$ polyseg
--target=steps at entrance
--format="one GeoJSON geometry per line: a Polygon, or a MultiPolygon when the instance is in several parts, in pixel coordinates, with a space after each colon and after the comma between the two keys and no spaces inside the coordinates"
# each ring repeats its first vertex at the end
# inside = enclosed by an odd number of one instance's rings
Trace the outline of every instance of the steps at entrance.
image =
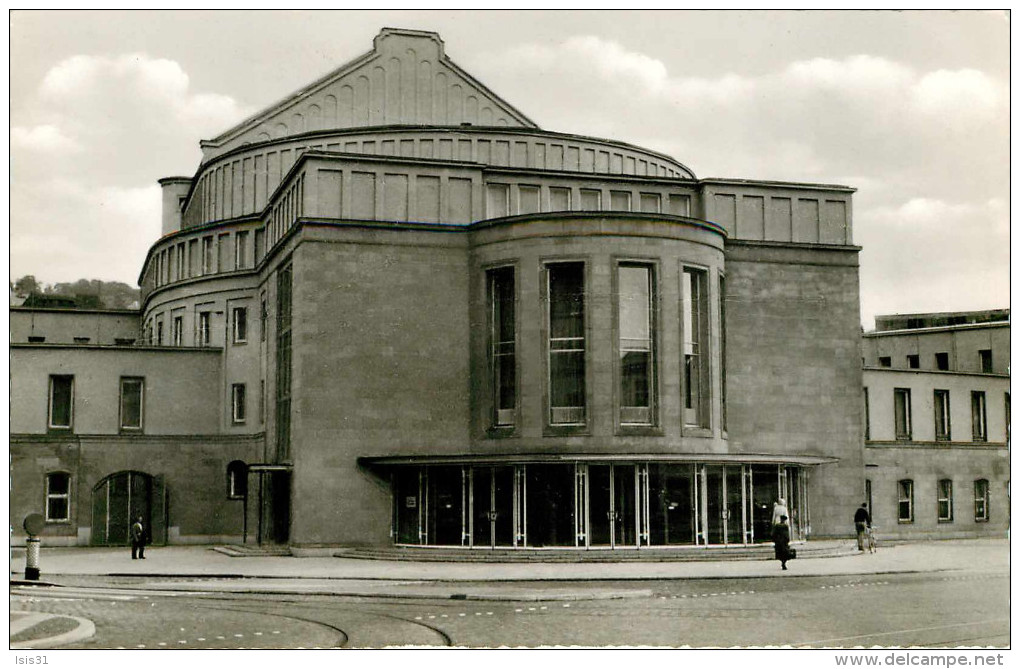
{"type": "MultiPolygon", "coordinates": [[[[774,551],[771,543],[752,546],[726,547],[690,547],[594,550],[564,549],[474,549],[407,547],[402,546],[385,548],[359,548],[347,549],[337,553],[337,557],[373,560],[430,562],[508,562],[512,563],[545,562],[582,563],[597,562],[688,562],[774,559],[774,551]]],[[[817,544],[795,544],[799,559],[833,557],[857,554],[856,544],[852,542],[821,542],[817,544]]]]}
{"type": "Polygon", "coordinates": [[[292,551],[286,546],[257,546],[235,545],[222,545],[220,546],[214,546],[212,550],[230,557],[256,557],[279,556],[290,556],[292,551]]]}

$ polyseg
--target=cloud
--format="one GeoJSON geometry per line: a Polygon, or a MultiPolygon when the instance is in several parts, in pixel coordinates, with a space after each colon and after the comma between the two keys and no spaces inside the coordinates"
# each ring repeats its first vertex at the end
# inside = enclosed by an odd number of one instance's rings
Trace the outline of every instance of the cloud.
{"type": "Polygon", "coordinates": [[[11,137],[12,160],[11,189],[12,272],[17,275],[31,273],[48,282],[94,277],[134,283],[147,248],[159,237],[161,226],[159,177],[193,173],[201,160],[199,139],[217,134],[252,111],[231,97],[214,92],[194,91],[189,76],[177,61],[140,54],[118,55],[75,55],[56,64],[42,77],[33,99],[16,111],[32,122],[12,122],[11,137]],[[71,160],[66,152],[76,152],[71,160]]]}
{"type": "Polygon", "coordinates": [[[41,125],[32,127],[11,127],[11,142],[13,147],[34,151],[48,152],[55,151],[73,151],[78,150],[82,147],[74,140],[66,136],[58,127],[51,125],[41,125]]]}

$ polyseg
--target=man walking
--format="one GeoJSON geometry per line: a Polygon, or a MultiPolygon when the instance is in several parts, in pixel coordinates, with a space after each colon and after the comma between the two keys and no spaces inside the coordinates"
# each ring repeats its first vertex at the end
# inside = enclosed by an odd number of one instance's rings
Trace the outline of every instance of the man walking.
{"type": "Polygon", "coordinates": [[[138,516],[134,524],[132,525],[130,534],[132,559],[145,559],[144,555],[145,535],[144,527],[142,523],[142,516],[138,516]]]}
{"type": "Polygon", "coordinates": [[[871,520],[866,503],[862,503],[860,507],[856,510],[854,517],[854,521],[857,537],[858,550],[864,553],[866,545],[866,534],[871,525],[871,520]]]}

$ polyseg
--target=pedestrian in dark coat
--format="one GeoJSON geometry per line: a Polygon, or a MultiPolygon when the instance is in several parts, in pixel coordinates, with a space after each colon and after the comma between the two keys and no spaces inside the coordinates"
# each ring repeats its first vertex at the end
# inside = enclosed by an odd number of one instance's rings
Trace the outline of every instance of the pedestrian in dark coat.
{"type": "Polygon", "coordinates": [[[856,510],[854,517],[854,521],[857,538],[858,550],[864,553],[867,542],[866,536],[868,530],[871,526],[871,518],[866,503],[862,503],[860,507],[856,510]]]}
{"type": "Polygon", "coordinates": [[[142,522],[142,516],[138,516],[136,522],[132,525],[130,534],[132,559],[144,559],[145,531],[142,522]]]}
{"type": "Polygon", "coordinates": [[[772,537],[774,543],[775,555],[775,559],[780,560],[783,570],[787,570],[786,564],[794,555],[790,547],[790,531],[787,522],[787,516],[782,515],[779,522],[773,526],[772,537]]]}

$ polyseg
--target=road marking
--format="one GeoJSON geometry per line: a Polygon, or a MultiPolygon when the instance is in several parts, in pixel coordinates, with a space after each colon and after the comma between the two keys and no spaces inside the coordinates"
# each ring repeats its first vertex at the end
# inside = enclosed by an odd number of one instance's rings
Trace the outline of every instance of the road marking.
{"type": "Polygon", "coordinates": [[[201,637],[196,640],[202,642],[206,641],[206,639],[207,638],[201,637]]]}
{"type": "Polygon", "coordinates": [[[847,641],[875,637],[918,632],[939,630],[1001,622],[1008,622],[1009,618],[998,618],[981,621],[948,625],[908,629],[845,637],[792,643],[791,645],[798,646],[812,644],[821,644],[842,641],[847,641]]]}
{"type": "Polygon", "coordinates": [[[159,642],[158,646],[159,645],[162,646],[166,646],[167,644],[167,642],[159,642]]]}

